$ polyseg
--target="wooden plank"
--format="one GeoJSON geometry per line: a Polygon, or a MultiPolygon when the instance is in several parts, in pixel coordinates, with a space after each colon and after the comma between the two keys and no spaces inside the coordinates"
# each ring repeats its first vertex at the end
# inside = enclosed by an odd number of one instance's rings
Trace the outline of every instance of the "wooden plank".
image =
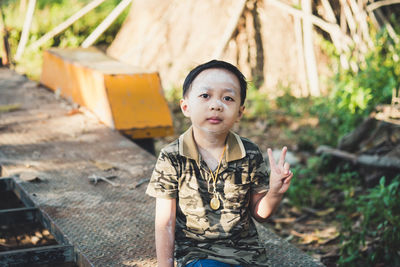
{"type": "Polygon", "coordinates": [[[45,264],[56,264],[74,261],[74,253],[73,246],[69,245],[55,245],[53,246],[46,246],[34,248],[25,249],[9,251],[5,252],[0,252],[0,266],[27,266],[45,264]]]}
{"type": "Polygon", "coordinates": [[[0,225],[7,225],[23,223],[32,222],[36,221],[38,217],[39,210],[36,208],[28,207],[30,208],[20,208],[12,209],[0,210],[0,225]]]}

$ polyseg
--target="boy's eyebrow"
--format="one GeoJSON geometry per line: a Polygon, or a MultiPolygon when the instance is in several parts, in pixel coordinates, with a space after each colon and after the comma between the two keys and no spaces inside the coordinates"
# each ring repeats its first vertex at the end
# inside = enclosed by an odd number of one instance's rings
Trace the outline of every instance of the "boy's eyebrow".
{"type": "MultiPolygon", "coordinates": [[[[236,95],[236,91],[234,89],[230,88],[224,88],[223,90],[227,92],[229,92],[235,95],[236,95]]],[[[209,90],[213,91],[214,89],[210,87],[206,86],[205,87],[201,87],[201,90],[204,90],[209,91],[209,90]]]]}
{"type": "Polygon", "coordinates": [[[224,91],[226,91],[230,92],[234,94],[236,94],[236,91],[234,89],[230,88],[225,88],[224,91]]]}

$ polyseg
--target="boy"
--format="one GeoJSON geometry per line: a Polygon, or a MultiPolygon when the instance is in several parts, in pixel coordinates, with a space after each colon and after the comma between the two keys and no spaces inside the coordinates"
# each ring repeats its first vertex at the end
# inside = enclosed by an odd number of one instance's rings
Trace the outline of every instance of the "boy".
{"type": "Polygon", "coordinates": [[[214,60],[195,67],[185,79],[183,87],[183,97],[180,101],[181,111],[191,120],[192,126],[175,141],[161,150],[156,166],[147,189],[146,193],[156,198],[156,208],[155,229],[158,266],[174,266],[174,252],[178,266],[196,267],[201,266],[268,266],[264,249],[259,245],[255,226],[250,216],[261,222],[266,220],[275,210],[289,186],[293,175],[289,169],[289,164],[284,162],[287,149],[284,146],[278,163],[273,159],[271,149],[268,149],[271,172],[268,178],[266,166],[261,153],[257,146],[250,141],[230,131],[233,126],[243,115],[247,84],[244,76],[236,67],[226,62],[214,60]]]}

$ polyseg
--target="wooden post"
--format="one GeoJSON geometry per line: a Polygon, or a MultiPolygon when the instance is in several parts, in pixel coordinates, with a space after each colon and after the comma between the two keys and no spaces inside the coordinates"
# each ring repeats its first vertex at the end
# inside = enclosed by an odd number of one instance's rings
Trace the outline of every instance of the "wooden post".
{"type": "MultiPolygon", "coordinates": [[[[320,96],[320,93],[318,81],[318,74],[314,50],[313,35],[313,25],[308,17],[303,17],[303,34],[304,50],[305,60],[307,72],[308,82],[310,90],[310,94],[313,96],[320,96]]],[[[301,0],[302,8],[305,14],[311,15],[312,11],[311,0],[301,0]]]]}
{"type": "Polygon", "coordinates": [[[110,26],[115,20],[122,12],[132,1],[133,0],[122,0],[115,8],[100,24],[83,42],[81,46],[84,48],[86,48],[92,45],[101,35],[104,31],[110,27],[110,26]]]}
{"type": "Polygon", "coordinates": [[[67,28],[76,21],[89,12],[105,1],[106,0],[94,0],[88,4],[69,18],[65,21],[54,28],[49,32],[47,33],[34,43],[30,46],[28,48],[34,50],[38,48],[48,41],[50,39],[67,28]]]}
{"type": "Polygon", "coordinates": [[[14,58],[18,62],[22,55],[26,45],[29,35],[29,33],[36,4],[36,0],[29,0],[28,8],[26,14],[23,29],[20,40],[18,46],[16,54],[14,58]]]}
{"type": "Polygon", "coordinates": [[[301,90],[301,94],[304,98],[305,97],[309,96],[309,92],[307,84],[305,65],[304,51],[303,44],[303,35],[302,30],[301,19],[297,17],[294,17],[294,30],[296,42],[298,67],[298,78],[300,82],[301,90]]]}
{"type": "Polygon", "coordinates": [[[7,66],[11,65],[10,49],[8,41],[8,32],[6,28],[5,21],[5,19],[3,11],[0,4],[0,18],[1,18],[0,22],[1,24],[0,33],[2,37],[3,45],[3,49],[2,53],[4,57],[2,59],[2,65],[7,66]]]}

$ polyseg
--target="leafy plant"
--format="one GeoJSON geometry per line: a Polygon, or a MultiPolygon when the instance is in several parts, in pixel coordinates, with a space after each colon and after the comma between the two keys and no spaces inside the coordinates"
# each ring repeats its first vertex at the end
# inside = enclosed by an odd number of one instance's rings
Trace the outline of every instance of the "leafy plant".
{"type": "Polygon", "coordinates": [[[255,118],[265,119],[268,118],[269,112],[271,111],[269,103],[269,99],[268,95],[264,92],[258,90],[254,84],[255,83],[249,82],[248,87],[245,106],[246,104],[246,112],[245,110],[246,117],[250,119],[255,118]]]}
{"type": "Polygon", "coordinates": [[[287,196],[291,204],[298,207],[306,206],[310,207],[321,208],[325,207],[325,205],[328,195],[328,191],[321,188],[319,181],[320,177],[318,171],[322,163],[322,158],[318,157],[310,157],[307,161],[307,165],[305,166],[298,165],[293,168],[293,173],[296,178],[296,182],[292,183],[287,192],[287,196]]]}
{"type": "Polygon", "coordinates": [[[328,113],[332,115],[335,114],[337,118],[337,125],[340,136],[354,129],[361,120],[372,112],[378,104],[388,104],[391,100],[392,89],[400,86],[400,67],[399,63],[400,45],[390,43],[387,31],[381,31],[376,35],[375,48],[368,53],[365,59],[365,63],[359,66],[359,70],[356,74],[350,70],[343,70],[338,73],[335,79],[335,85],[327,103],[328,113]]]}
{"type": "Polygon", "coordinates": [[[357,224],[342,216],[345,221],[343,225],[341,256],[339,264],[345,266],[353,266],[383,264],[388,264],[391,266],[400,266],[400,256],[398,252],[400,245],[400,205],[400,176],[397,176],[388,186],[384,177],[381,178],[379,185],[369,191],[367,195],[362,195],[351,203],[356,211],[360,215],[357,224]]]}

